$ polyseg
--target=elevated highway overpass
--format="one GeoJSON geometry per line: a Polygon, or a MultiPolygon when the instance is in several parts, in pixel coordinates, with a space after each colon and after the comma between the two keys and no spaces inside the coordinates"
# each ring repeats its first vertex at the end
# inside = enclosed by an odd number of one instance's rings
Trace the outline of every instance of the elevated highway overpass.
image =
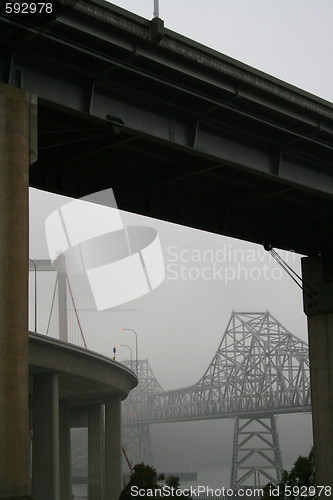
{"type": "MultiPolygon", "coordinates": [[[[54,12],[49,17],[0,14],[0,94],[2,111],[0,129],[3,140],[1,152],[0,204],[3,226],[0,257],[7,265],[1,268],[1,376],[3,381],[0,400],[10,414],[21,415],[16,428],[6,419],[6,435],[15,445],[12,460],[0,456],[0,465],[5,464],[9,477],[26,468],[25,449],[28,444],[24,435],[27,416],[27,260],[28,254],[27,197],[28,177],[31,186],[77,197],[109,187],[113,188],[119,208],[173,222],[278,248],[290,249],[311,257],[304,260],[303,277],[316,296],[303,301],[309,320],[310,362],[312,373],[312,397],[318,484],[331,484],[333,459],[332,400],[333,347],[330,335],[333,323],[332,279],[332,180],[333,108],[332,104],[229,58],[167,29],[159,18],[148,21],[101,0],[54,0],[54,12]],[[17,362],[8,367],[13,355],[17,362]],[[10,402],[8,393],[15,394],[10,402]]],[[[22,482],[10,486],[13,497],[27,494],[27,473],[22,473],[22,482]]]]}
{"type": "Polygon", "coordinates": [[[88,482],[89,498],[96,499],[117,497],[122,487],[121,456],[121,402],[137,384],[137,378],[131,370],[102,355],[74,345],[33,333],[29,333],[29,410],[32,442],[32,495],[35,500],[50,498],[71,498],[72,492],[70,428],[81,426],[82,419],[88,428],[89,442],[88,461],[89,465],[88,482]]]}
{"type": "Polygon", "coordinates": [[[2,54],[0,61],[0,77],[2,81],[38,95],[38,159],[30,166],[30,186],[78,197],[109,187],[113,187],[119,208],[190,226],[309,255],[329,251],[331,247],[328,229],[332,215],[331,198],[333,191],[331,168],[333,141],[333,105],[325,101],[168,30],[160,19],[146,20],[101,0],[59,1],[54,3],[54,15],[39,21],[24,22],[24,17],[0,15],[0,31],[2,54]],[[59,2],[68,6],[60,9],[59,2]]]}

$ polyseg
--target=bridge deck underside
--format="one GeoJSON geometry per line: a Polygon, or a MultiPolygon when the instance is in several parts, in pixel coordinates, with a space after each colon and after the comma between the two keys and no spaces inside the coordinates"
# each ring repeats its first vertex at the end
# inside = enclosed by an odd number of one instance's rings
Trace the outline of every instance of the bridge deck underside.
{"type": "Polygon", "coordinates": [[[181,416],[173,418],[168,417],[157,419],[144,418],[136,420],[133,417],[133,421],[127,419],[125,412],[123,416],[125,426],[133,426],[151,424],[158,424],[176,422],[211,420],[222,419],[234,419],[235,417],[244,418],[269,418],[270,416],[279,415],[299,413],[311,413],[312,409],[310,404],[309,406],[303,406],[288,408],[281,408],[263,411],[258,412],[258,411],[249,412],[242,414],[237,412],[223,413],[217,413],[213,415],[200,415],[196,417],[192,415],[187,416],[181,416]]]}
{"type": "Polygon", "coordinates": [[[52,108],[40,103],[39,112],[39,160],[31,169],[31,186],[76,197],[110,187],[114,190],[119,208],[156,218],[200,229],[272,246],[278,248],[290,249],[305,254],[314,254],[320,251],[329,250],[330,240],[327,229],[332,216],[331,198],[303,186],[287,183],[279,178],[246,171],[227,161],[223,164],[197,150],[185,150],[172,143],[118,129],[114,134],[114,126],[86,115],[52,108]]]}
{"type": "Polygon", "coordinates": [[[90,0],[82,0],[38,28],[18,17],[0,16],[0,38],[2,46],[0,61],[0,80],[36,93],[39,97],[38,160],[31,168],[31,186],[77,197],[112,186],[120,208],[188,226],[308,254],[332,250],[328,229],[331,225],[333,185],[331,172],[333,143],[333,110],[330,104],[165,29],[159,33],[156,25],[105,2],[90,0]]]}

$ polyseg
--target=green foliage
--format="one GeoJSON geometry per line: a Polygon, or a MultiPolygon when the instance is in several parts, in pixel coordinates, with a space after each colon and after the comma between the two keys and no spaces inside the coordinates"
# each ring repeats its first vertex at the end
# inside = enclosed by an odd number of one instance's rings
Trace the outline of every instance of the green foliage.
{"type": "MultiPolygon", "coordinates": [[[[164,474],[157,474],[156,470],[152,467],[143,463],[135,464],[133,473],[130,477],[130,480],[123,490],[120,495],[119,500],[133,500],[133,496],[131,492],[132,487],[136,487],[141,490],[145,490],[148,494],[137,498],[144,499],[148,499],[152,500],[162,498],[163,496],[163,486],[167,486],[176,490],[180,488],[179,478],[175,476],[170,476],[165,480],[164,474]],[[152,496],[151,491],[155,491],[158,493],[154,496],[152,496]],[[165,483],[161,485],[161,481],[165,481],[165,483]]],[[[177,499],[181,499],[192,500],[187,496],[181,495],[177,495],[177,499]]]]}
{"type": "MultiPolygon", "coordinates": [[[[298,498],[298,496],[293,494],[285,496],[286,486],[288,491],[292,492],[303,487],[306,492],[310,486],[315,486],[315,471],[313,447],[312,447],[308,456],[309,457],[299,456],[295,462],[292,468],[289,472],[285,471],[283,472],[280,484],[278,485],[279,489],[279,495],[273,497],[282,500],[288,499],[293,500],[298,498]]],[[[273,495],[270,494],[275,487],[275,490],[277,486],[270,483],[265,486],[264,491],[263,500],[272,499],[273,495]]],[[[315,500],[316,496],[311,495],[307,496],[302,496],[302,499],[310,498],[315,500]]]]}
{"type": "Polygon", "coordinates": [[[170,476],[166,479],[165,484],[168,486],[172,487],[176,489],[179,489],[180,487],[179,477],[175,476],[170,476]]]}
{"type": "MultiPolygon", "coordinates": [[[[155,469],[152,467],[143,463],[139,463],[134,466],[134,471],[130,478],[129,482],[122,491],[120,495],[119,500],[123,500],[132,499],[131,490],[132,486],[136,486],[141,489],[148,490],[148,489],[155,490],[162,488],[159,483],[160,480],[164,479],[164,475],[158,475],[155,469]]],[[[148,498],[148,496],[143,496],[142,498],[148,498]]]]}

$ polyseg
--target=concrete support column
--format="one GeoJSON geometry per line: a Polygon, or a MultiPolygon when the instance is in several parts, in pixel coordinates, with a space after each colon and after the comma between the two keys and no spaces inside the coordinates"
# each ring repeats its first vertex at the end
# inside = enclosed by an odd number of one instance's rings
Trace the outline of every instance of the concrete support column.
{"type": "Polygon", "coordinates": [[[102,500],[103,492],[103,448],[102,444],[103,428],[103,422],[102,405],[97,405],[95,406],[90,406],[88,410],[88,500],[102,500]]]}
{"type": "Polygon", "coordinates": [[[60,500],[59,481],[59,416],[58,383],[58,376],[53,373],[46,373],[34,376],[33,395],[33,442],[32,465],[32,495],[35,500],[60,500]]]}
{"type": "Polygon", "coordinates": [[[304,310],[308,318],[309,348],[311,384],[312,412],[316,473],[316,485],[333,487],[333,255],[302,258],[302,271],[304,283],[314,291],[309,294],[304,293],[304,310]]]}
{"type": "Polygon", "coordinates": [[[105,405],[105,499],[110,500],[118,500],[122,487],[121,452],[121,400],[120,395],[114,395],[106,398],[105,405]]]}
{"type": "Polygon", "coordinates": [[[0,137],[1,141],[0,154],[0,325],[0,499],[6,499],[14,497],[18,499],[24,498],[30,493],[28,460],[29,452],[28,393],[28,212],[28,186],[31,145],[31,137],[36,135],[36,99],[25,91],[0,83],[0,137]]]}
{"type": "Polygon", "coordinates": [[[61,401],[59,405],[59,440],[60,462],[60,500],[71,500],[72,491],[71,470],[71,447],[70,424],[70,407],[68,401],[61,401]]]}

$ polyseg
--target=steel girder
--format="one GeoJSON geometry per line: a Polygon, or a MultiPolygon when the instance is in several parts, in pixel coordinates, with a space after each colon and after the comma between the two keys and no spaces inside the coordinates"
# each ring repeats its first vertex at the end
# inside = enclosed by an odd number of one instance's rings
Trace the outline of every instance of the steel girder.
{"type": "Polygon", "coordinates": [[[282,474],[282,463],[277,429],[274,415],[267,416],[259,415],[255,417],[245,418],[235,417],[233,456],[231,478],[231,488],[236,492],[240,487],[248,489],[266,485],[269,482],[276,484],[280,482],[282,474]]]}
{"type": "Polygon", "coordinates": [[[144,463],[150,465],[152,464],[152,450],[151,446],[150,425],[148,424],[140,424],[138,425],[133,425],[123,426],[123,432],[122,436],[123,440],[123,446],[126,453],[133,466],[139,463],[144,463]]]}
{"type": "MultiPolygon", "coordinates": [[[[217,352],[203,377],[194,385],[184,389],[155,393],[150,390],[145,392],[142,384],[141,392],[133,392],[128,403],[130,410],[125,415],[125,421],[129,423],[145,423],[223,418],[231,417],[236,415],[250,417],[259,413],[268,415],[306,411],[311,410],[310,391],[310,380],[308,350],[306,343],[291,334],[269,312],[257,313],[248,312],[241,313],[233,312],[217,352]]],[[[150,387],[159,387],[155,378],[150,380],[150,387]]]]}
{"type": "MultiPolygon", "coordinates": [[[[133,465],[137,463],[142,462],[149,464],[151,463],[152,455],[150,431],[150,427],[149,423],[143,423],[126,425],[129,419],[134,418],[140,405],[145,406],[149,405],[149,400],[151,396],[162,391],[162,388],[155,377],[153,372],[149,364],[148,360],[138,360],[138,376],[139,382],[137,387],[130,392],[126,400],[122,405],[122,419],[125,424],[123,427],[123,445],[126,453],[133,465]]],[[[132,369],[131,361],[126,360],[122,363],[132,369]]]]}
{"type": "MultiPolygon", "coordinates": [[[[136,87],[132,88],[105,79],[105,76],[90,75],[87,67],[72,69],[62,61],[53,61],[52,66],[46,61],[36,61],[30,54],[20,53],[13,53],[9,70],[11,77],[7,83],[14,85],[18,74],[25,89],[38,95],[39,99],[70,109],[74,112],[88,113],[96,119],[100,119],[117,127],[119,131],[134,138],[145,138],[157,142],[161,141],[173,148],[181,148],[190,154],[210,159],[216,163],[215,170],[226,165],[251,171],[258,175],[262,175],[311,189],[316,189],[328,195],[333,195],[333,188],[330,171],[333,143],[317,137],[318,121],[304,117],[305,123],[299,128],[285,126],[257,116],[220,100],[180,86],[157,77],[151,82],[151,76],[146,73],[147,84],[159,87],[149,95],[136,87]],[[316,149],[323,152],[320,158],[316,153],[316,149]],[[301,132],[304,126],[310,132],[301,132]],[[188,101],[187,105],[181,104],[182,100],[188,101]],[[165,93],[169,98],[162,97],[165,93]],[[302,148],[297,147],[302,142],[302,148]]],[[[139,71],[134,68],[126,67],[129,79],[139,71]]],[[[108,62],[119,70],[115,61],[108,62]]],[[[63,45],[64,41],[59,39],[58,44],[63,45]]],[[[241,97],[246,100],[246,92],[241,97]]]]}
{"type": "Polygon", "coordinates": [[[35,187],[77,197],[111,186],[115,191],[119,208],[166,220],[306,254],[321,253],[331,250],[330,228],[332,215],[331,198],[333,193],[331,171],[333,144],[333,109],[331,104],[161,27],[159,34],[155,24],[100,0],[72,0],[71,7],[40,26],[16,17],[0,15],[0,36],[2,48],[0,59],[0,80],[37,93],[39,106],[38,159],[30,170],[30,184],[35,187]]]}

